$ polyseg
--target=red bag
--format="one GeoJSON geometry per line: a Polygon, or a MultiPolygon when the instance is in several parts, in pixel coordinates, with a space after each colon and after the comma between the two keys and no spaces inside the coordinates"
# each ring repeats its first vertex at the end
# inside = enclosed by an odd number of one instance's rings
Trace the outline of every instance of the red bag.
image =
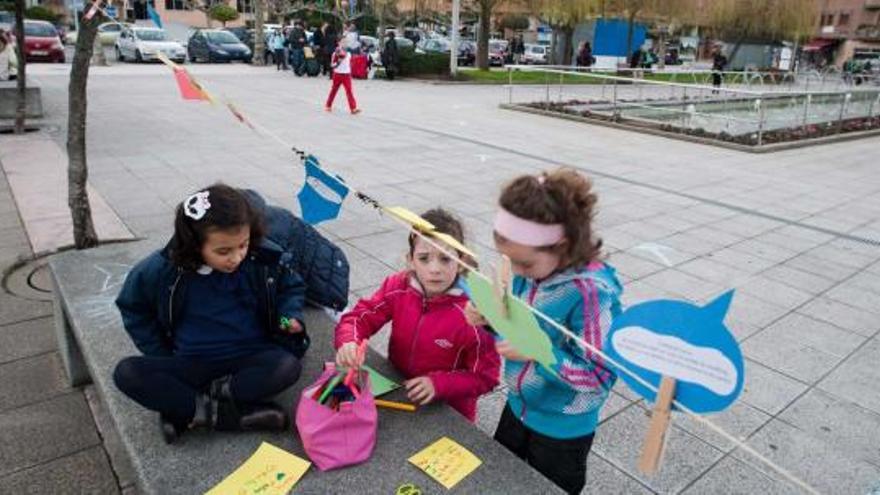
{"type": "Polygon", "coordinates": [[[366,461],[371,456],[376,443],[377,421],[377,412],[369,382],[369,374],[362,370],[357,378],[360,392],[354,401],[341,403],[338,411],[319,403],[315,396],[337,373],[335,365],[326,362],[324,371],[317,381],[303,391],[296,412],[296,424],[304,449],[309,457],[321,471],[333,469],[360,463],[366,461]]]}
{"type": "Polygon", "coordinates": [[[357,55],[351,55],[351,60],[350,64],[352,77],[358,79],[366,79],[368,71],[367,70],[367,56],[362,54],[357,55]]]}

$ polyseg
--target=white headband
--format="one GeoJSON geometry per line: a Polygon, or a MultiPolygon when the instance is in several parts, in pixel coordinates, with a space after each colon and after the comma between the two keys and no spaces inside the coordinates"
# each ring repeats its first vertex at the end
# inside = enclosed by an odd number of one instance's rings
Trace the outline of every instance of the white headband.
{"type": "Polygon", "coordinates": [[[183,209],[186,216],[195,220],[199,220],[204,217],[207,211],[210,209],[211,205],[208,199],[209,195],[209,191],[202,191],[190,195],[183,203],[183,209]]]}
{"type": "Polygon", "coordinates": [[[494,221],[494,229],[496,233],[513,242],[532,247],[539,247],[555,245],[564,239],[564,228],[562,224],[543,224],[517,217],[503,208],[499,208],[494,221]]]}

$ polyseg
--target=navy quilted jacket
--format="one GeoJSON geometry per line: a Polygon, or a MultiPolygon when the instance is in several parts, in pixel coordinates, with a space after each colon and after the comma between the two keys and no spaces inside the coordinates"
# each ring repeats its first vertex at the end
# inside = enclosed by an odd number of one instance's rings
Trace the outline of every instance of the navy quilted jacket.
{"type": "Polygon", "coordinates": [[[306,300],[311,303],[332,308],[338,311],[344,309],[348,302],[349,278],[349,265],[343,250],[325,238],[313,227],[283,208],[269,205],[258,193],[252,190],[243,190],[253,205],[262,212],[266,223],[267,237],[282,248],[286,253],[290,267],[300,275],[306,286],[306,300]]]}

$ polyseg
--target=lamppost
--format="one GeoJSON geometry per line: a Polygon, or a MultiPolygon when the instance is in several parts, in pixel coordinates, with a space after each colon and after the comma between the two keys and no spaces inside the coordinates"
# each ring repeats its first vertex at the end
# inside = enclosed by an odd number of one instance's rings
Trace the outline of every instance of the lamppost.
{"type": "Polygon", "coordinates": [[[457,64],[458,44],[458,40],[460,32],[460,0],[452,0],[452,30],[450,52],[450,73],[453,78],[457,77],[458,62],[457,64]]]}

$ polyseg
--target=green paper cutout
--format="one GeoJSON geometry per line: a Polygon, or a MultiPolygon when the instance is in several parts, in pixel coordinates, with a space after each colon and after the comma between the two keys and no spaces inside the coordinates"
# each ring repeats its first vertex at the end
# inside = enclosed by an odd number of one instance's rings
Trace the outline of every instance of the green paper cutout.
{"type": "Polygon", "coordinates": [[[386,394],[401,387],[401,384],[395,382],[384,376],[369,366],[363,364],[362,368],[368,371],[372,392],[374,397],[378,397],[386,394]]]}
{"type": "MultiPolygon", "coordinates": [[[[386,377],[371,367],[365,364],[362,364],[361,369],[366,370],[368,373],[371,386],[371,390],[374,397],[378,397],[386,394],[401,387],[402,385],[386,377]]],[[[344,375],[347,372],[347,368],[340,368],[340,375],[344,375]]]]}
{"type": "Polygon", "coordinates": [[[552,344],[548,335],[541,329],[535,316],[524,302],[512,296],[507,298],[509,318],[505,318],[501,314],[493,285],[482,277],[472,272],[467,275],[467,282],[470,289],[470,299],[496,332],[506,340],[521,354],[542,364],[546,369],[555,374],[551,366],[557,362],[556,358],[552,351],[552,344]]]}

